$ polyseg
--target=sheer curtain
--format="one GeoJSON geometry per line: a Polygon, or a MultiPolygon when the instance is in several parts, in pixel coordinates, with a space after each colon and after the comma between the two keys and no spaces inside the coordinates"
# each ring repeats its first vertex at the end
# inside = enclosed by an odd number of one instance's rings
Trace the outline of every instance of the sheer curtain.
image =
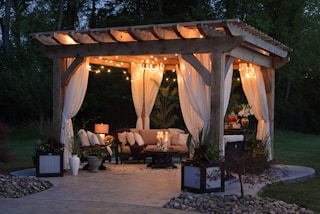
{"type": "MultiPolygon", "coordinates": [[[[89,72],[88,67],[88,62],[86,58],[81,66],[75,71],[68,84],[66,88],[66,91],[62,116],[62,121],[60,141],[64,146],[64,169],[70,169],[69,163],[69,159],[71,156],[71,141],[74,137],[72,121],[71,119],[76,115],[80,108],[83,102],[87,88],[89,72]]],[[[73,59],[67,59],[67,67],[72,63],[73,59]]]]}
{"type": "Polygon", "coordinates": [[[140,64],[131,64],[131,75],[132,79],[131,86],[133,100],[137,117],[136,129],[150,129],[150,116],[149,118],[151,112],[162,81],[164,69],[164,65],[159,65],[155,67],[149,66],[151,67],[145,67],[140,64]],[[145,109],[144,122],[142,118],[143,107],[145,109]]]}
{"type": "Polygon", "coordinates": [[[273,154],[271,148],[270,129],[269,120],[268,107],[265,88],[263,77],[261,73],[261,67],[256,65],[249,64],[249,66],[245,63],[240,63],[240,75],[243,89],[246,96],[249,104],[252,105],[252,108],[254,115],[258,121],[257,134],[256,138],[259,140],[267,139],[267,147],[269,151],[269,159],[272,159],[273,154]]]}
{"type": "MultiPolygon", "coordinates": [[[[205,84],[203,80],[201,75],[188,63],[179,56],[179,61],[180,69],[177,70],[179,97],[180,104],[184,120],[188,130],[192,136],[192,145],[195,146],[195,143],[199,143],[199,133],[202,128],[204,134],[208,133],[210,125],[211,90],[211,88],[205,84]]],[[[194,56],[203,64],[206,69],[211,72],[211,65],[210,54],[198,54],[194,56]]],[[[192,148],[191,149],[191,153],[193,153],[192,148]]]]}
{"type": "Polygon", "coordinates": [[[226,65],[225,70],[226,76],[225,74],[224,89],[224,115],[225,115],[227,110],[230,98],[232,84],[233,70],[233,57],[230,57],[226,65]]]}
{"type": "MultiPolygon", "coordinates": [[[[180,70],[178,66],[177,67],[176,72],[177,70],[178,89],[180,106],[183,118],[187,128],[192,137],[189,152],[190,150],[190,155],[192,158],[196,144],[199,143],[199,131],[204,127],[204,123],[200,117],[198,115],[193,109],[188,100],[187,93],[185,89],[187,83],[185,82],[180,70]]],[[[185,71],[184,63],[180,63],[180,68],[185,71]]]]}
{"type": "Polygon", "coordinates": [[[164,70],[164,66],[162,65],[158,65],[154,68],[150,67],[145,68],[145,103],[145,112],[144,125],[144,129],[149,129],[150,127],[150,115],[153,108],[154,104],[156,98],[162,81],[164,70]]]}
{"type": "MultiPolygon", "coordinates": [[[[192,136],[192,146],[194,147],[199,140],[199,132],[203,127],[205,131],[204,133],[207,133],[210,126],[211,91],[211,87],[207,86],[202,79],[199,73],[190,65],[179,56],[180,69],[177,70],[179,97],[180,104],[183,117],[188,130],[192,136]]],[[[224,115],[227,109],[230,97],[231,88],[232,84],[233,68],[233,57],[230,57],[225,68],[224,95],[224,115]]],[[[211,65],[210,54],[198,54],[196,56],[201,63],[211,72],[211,65]]],[[[194,150],[191,148],[191,152],[194,150]]]]}
{"type": "Polygon", "coordinates": [[[144,98],[143,99],[144,77],[144,69],[142,65],[140,64],[131,64],[131,88],[133,101],[137,117],[136,128],[138,129],[142,129],[143,127],[142,115],[144,98]]]}

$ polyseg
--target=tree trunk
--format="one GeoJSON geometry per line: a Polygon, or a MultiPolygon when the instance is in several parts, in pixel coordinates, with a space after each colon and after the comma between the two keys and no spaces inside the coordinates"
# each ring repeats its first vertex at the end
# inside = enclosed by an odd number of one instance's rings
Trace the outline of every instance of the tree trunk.
{"type": "Polygon", "coordinates": [[[13,72],[12,61],[11,62],[10,45],[9,37],[10,27],[10,14],[11,4],[11,0],[6,0],[5,5],[5,14],[3,18],[0,18],[1,22],[1,26],[3,45],[3,49],[5,65],[9,74],[12,74],[13,72]]]}
{"type": "Polygon", "coordinates": [[[291,81],[289,80],[288,79],[287,83],[285,98],[285,103],[289,102],[288,101],[288,100],[290,93],[291,85],[291,81]]]}
{"type": "Polygon", "coordinates": [[[59,11],[58,21],[57,26],[57,30],[61,30],[62,26],[63,12],[63,10],[64,0],[60,0],[59,11]]]}

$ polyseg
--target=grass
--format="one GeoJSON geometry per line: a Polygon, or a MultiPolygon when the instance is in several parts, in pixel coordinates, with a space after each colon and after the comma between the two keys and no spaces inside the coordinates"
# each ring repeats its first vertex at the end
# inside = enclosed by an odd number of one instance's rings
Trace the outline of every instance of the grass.
{"type": "MultiPolygon", "coordinates": [[[[274,158],[278,163],[307,166],[314,168],[318,172],[320,169],[320,159],[319,155],[320,147],[320,135],[303,134],[301,133],[276,131],[275,135],[274,158]]],[[[290,203],[294,203],[305,208],[320,212],[320,192],[318,187],[320,186],[320,175],[317,173],[315,177],[300,182],[290,183],[280,183],[271,185],[263,190],[260,196],[266,196],[284,201],[290,203]]],[[[34,136],[33,131],[27,128],[14,128],[9,135],[9,139],[5,143],[6,146],[11,149],[11,154],[16,155],[16,161],[6,165],[0,164],[0,167],[8,172],[20,169],[33,168],[32,155],[33,147],[36,141],[36,137],[34,136]]]]}
{"type": "Polygon", "coordinates": [[[0,168],[7,172],[23,169],[31,168],[35,167],[33,165],[32,156],[33,146],[35,145],[36,139],[31,133],[34,133],[27,128],[22,128],[18,127],[20,128],[13,128],[9,134],[8,140],[4,142],[6,147],[10,149],[10,154],[14,155],[16,159],[16,160],[8,164],[6,164],[0,163],[0,168]]]}
{"type": "Polygon", "coordinates": [[[266,188],[264,190],[260,195],[264,197],[266,196],[284,201],[290,203],[294,203],[305,208],[320,212],[320,204],[318,203],[320,200],[320,192],[318,188],[320,185],[320,175],[317,173],[320,169],[320,159],[319,155],[320,147],[320,135],[316,135],[277,131],[275,135],[274,158],[278,163],[297,165],[312,167],[316,170],[316,176],[312,178],[302,181],[291,183],[282,183],[273,184],[266,188]]]}

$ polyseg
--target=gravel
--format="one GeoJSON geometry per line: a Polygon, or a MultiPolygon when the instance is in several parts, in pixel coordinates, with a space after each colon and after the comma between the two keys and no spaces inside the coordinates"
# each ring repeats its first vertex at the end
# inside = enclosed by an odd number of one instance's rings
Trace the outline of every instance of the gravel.
{"type": "Polygon", "coordinates": [[[276,214],[283,213],[310,214],[317,213],[310,210],[300,207],[295,204],[289,204],[282,201],[266,198],[259,197],[248,195],[242,197],[235,195],[230,195],[218,196],[213,193],[197,194],[187,192],[181,194],[177,197],[172,198],[169,202],[164,205],[165,208],[169,208],[190,211],[196,211],[202,213],[215,213],[223,214],[230,213],[235,214],[239,213],[246,214],[257,214],[263,213],[276,214]]]}
{"type": "Polygon", "coordinates": [[[42,180],[36,177],[30,176],[27,177],[23,176],[18,176],[4,175],[0,174],[0,198],[19,198],[28,195],[43,191],[48,189],[52,187],[54,185],[48,181],[42,180]]]}

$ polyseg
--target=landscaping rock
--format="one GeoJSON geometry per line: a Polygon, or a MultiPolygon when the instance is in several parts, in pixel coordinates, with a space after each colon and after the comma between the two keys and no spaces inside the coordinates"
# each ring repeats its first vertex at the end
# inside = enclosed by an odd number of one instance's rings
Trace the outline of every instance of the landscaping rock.
{"type": "Polygon", "coordinates": [[[52,187],[53,185],[49,181],[45,181],[38,178],[29,176],[29,177],[16,176],[4,175],[0,174],[0,197],[5,198],[19,198],[28,195],[43,191],[48,189],[52,187]]]}
{"type": "Polygon", "coordinates": [[[165,208],[182,209],[188,211],[194,211],[202,213],[217,213],[221,214],[234,213],[286,213],[313,214],[317,212],[314,212],[300,207],[295,204],[290,204],[280,201],[268,198],[257,197],[249,195],[242,197],[236,195],[232,195],[218,196],[213,193],[197,194],[187,192],[181,194],[177,197],[172,198],[169,202],[164,205],[165,208]]]}

